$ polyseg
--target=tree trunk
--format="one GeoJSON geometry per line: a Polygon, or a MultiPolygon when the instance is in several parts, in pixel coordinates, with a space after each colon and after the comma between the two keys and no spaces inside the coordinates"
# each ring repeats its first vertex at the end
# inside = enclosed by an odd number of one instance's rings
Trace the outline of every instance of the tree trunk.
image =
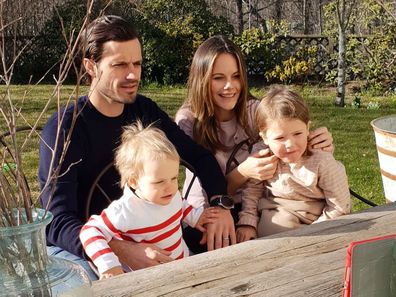
{"type": "Polygon", "coordinates": [[[337,3],[336,8],[338,27],[338,64],[337,71],[338,69],[337,82],[337,90],[335,104],[336,106],[343,107],[345,104],[345,86],[346,64],[346,45],[347,41],[346,36],[347,29],[351,25],[349,24],[354,7],[355,9],[356,0],[338,0],[337,3]]]}
{"type": "Polygon", "coordinates": [[[320,35],[322,35],[323,31],[323,16],[322,11],[323,7],[322,0],[319,0],[318,7],[319,8],[318,13],[319,32],[320,35]]]}
{"type": "Polygon", "coordinates": [[[308,0],[303,0],[303,31],[306,36],[309,32],[309,5],[308,0]]]}
{"type": "Polygon", "coordinates": [[[337,82],[337,89],[335,105],[340,107],[344,107],[345,103],[345,60],[346,42],[346,38],[345,29],[344,27],[339,25],[338,44],[338,64],[337,71],[338,69],[337,82]]]}
{"type": "Polygon", "coordinates": [[[243,30],[244,30],[244,26],[243,13],[242,0],[235,0],[237,10],[238,26],[238,34],[242,34],[243,30]]]}
{"type": "Polygon", "coordinates": [[[249,8],[249,14],[250,14],[255,17],[256,26],[258,26],[263,33],[268,33],[267,20],[264,18],[260,15],[260,11],[264,10],[264,7],[258,8],[258,4],[257,2],[253,5],[252,6],[251,1],[249,1],[249,5],[248,10],[249,8]]]}
{"type": "Polygon", "coordinates": [[[260,30],[264,33],[268,33],[268,29],[266,20],[264,19],[260,22],[259,26],[260,30]]]}
{"type": "Polygon", "coordinates": [[[280,23],[282,16],[282,0],[276,0],[275,5],[275,21],[278,23],[280,23]]]}

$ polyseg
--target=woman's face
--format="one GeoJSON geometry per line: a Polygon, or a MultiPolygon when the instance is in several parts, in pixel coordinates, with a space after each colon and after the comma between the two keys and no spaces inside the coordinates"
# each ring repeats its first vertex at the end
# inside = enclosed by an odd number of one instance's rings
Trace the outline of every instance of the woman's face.
{"type": "Polygon", "coordinates": [[[232,54],[224,53],[218,56],[215,61],[213,67],[211,79],[211,92],[215,107],[215,116],[218,121],[228,121],[235,115],[233,110],[237,103],[241,92],[241,81],[240,72],[236,58],[232,54]]]}

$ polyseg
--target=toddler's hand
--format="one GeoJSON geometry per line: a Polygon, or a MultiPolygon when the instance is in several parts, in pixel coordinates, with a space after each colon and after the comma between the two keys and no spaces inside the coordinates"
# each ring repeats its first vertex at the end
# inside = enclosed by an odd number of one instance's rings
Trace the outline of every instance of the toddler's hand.
{"type": "Polygon", "coordinates": [[[123,274],[124,272],[121,266],[117,266],[110,269],[109,269],[101,274],[100,275],[100,280],[105,279],[107,279],[117,275],[123,274]]]}
{"type": "Polygon", "coordinates": [[[246,241],[257,238],[257,232],[255,228],[251,226],[247,226],[241,226],[237,228],[236,233],[237,241],[238,243],[246,241]]]}
{"type": "Polygon", "coordinates": [[[204,210],[196,224],[195,228],[202,232],[205,232],[206,230],[204,227],[205,224],[212,223],[216,222],[216,221],[219,217],[219,209],[216,207],[211,207],[204,209],[204,210]]]}

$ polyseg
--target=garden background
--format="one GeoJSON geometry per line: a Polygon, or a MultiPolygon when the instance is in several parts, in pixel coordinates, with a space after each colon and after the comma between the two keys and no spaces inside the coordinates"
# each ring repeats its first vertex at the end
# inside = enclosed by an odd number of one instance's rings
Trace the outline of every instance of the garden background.
{"type": "MultiPolygon", "coordinates": [[[[311,0],[291,1],[283,0],[255,1],[152,0],[148,1],[94,1],[90,16],[91,20],[102,13],[120,15],[136,23],[140,31],[144,55],[141,93],[151,97],[166,111],[173,116],[185,98],[186,93],[185,84],[194,50],[208,37],[219,33],[227,35],[239,45],[245,55],[248,67],[251,92],[260,98],[271,83],[291,84],[303,94],[311,108],[314,126],[326,126],[332,132],[336,149],[334,156],[345,164],[351,188],[363,196],[380,204],[385,203],[373,132],[370,126],[371,120],[384,115],[395,114],[396,108],[396,45],[395,4],[391,1],[356,0],[344,1],[311,0]],[[340,12],[345,12],[346,43],[345,64],[346,97],[342,104],[335,104],[339,71],[340,12]]],[[[87,13],[87,6],[92,1],[20,0],[6,0],[1,3],[1,39],[2,79],[0,109],[10,97],[25,115],[19,119],[18,125],[32,125],[53,92],[53,84],[59,74],[58,70],[67,48],[87,13]]],[[[37,194],[37,143],[33,142],[23,155],[30,185],[37,194]]],[[[77,77],[71,70],[62,86],[64,99],[76,95],[73,90],[77,77]]],[[[42,125],[56,107],[55,103],[42,120],[42,125]]],[[[361,203],[354,201],[354,210],[365,208],[361,203]]],[[[83,86],[78,93],[83,94],[88,88],[83,86]]],[[[0,130],[4,130],[4,123],[0,123],[0,130]]]]}

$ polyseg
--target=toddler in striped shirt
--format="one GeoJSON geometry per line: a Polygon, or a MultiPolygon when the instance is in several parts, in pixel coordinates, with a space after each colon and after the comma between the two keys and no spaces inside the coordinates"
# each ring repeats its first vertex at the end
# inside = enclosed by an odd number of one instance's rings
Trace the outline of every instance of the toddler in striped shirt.
{"type": "Polygon", "coordinates": [[[204,224],[211,223],[216,219],[217,210],[213,208],[204,209],[203,207],[195,208],[188,204],[186,199],[182,199],[178,189],[178,179],[180,158],[173,144],[168,140],[163,132],[151,125],[146,128],[139,122],[133,125],[125,127],[122,136],[122,141],[115,154],[115,165],[121,176],[121,185],[124,189],[123,196],[119,199],[114,201],[99,215],[93,215],[83,227],[80,233],[80,237],[85,251],[97,268],[101,279],[108,278],[125,272],[117,256],[111,249],[108,243],[113,238],[142,243],[151,243],[168,252],[172,259],[180,259],[189,255],[188,248],[182,237],[181,221],[204,232],[204,224]]]}

